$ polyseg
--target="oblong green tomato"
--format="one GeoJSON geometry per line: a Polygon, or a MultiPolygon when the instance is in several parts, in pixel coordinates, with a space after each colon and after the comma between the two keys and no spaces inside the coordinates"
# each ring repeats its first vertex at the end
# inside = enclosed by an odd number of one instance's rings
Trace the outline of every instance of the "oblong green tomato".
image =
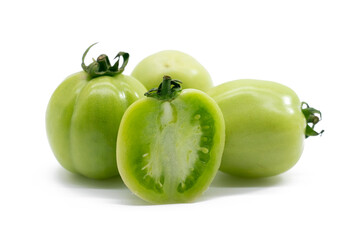
{"type": "Polygon", "coordinates": [[[182,81],[183,85],[182,86],[183,89],[188,88],[198,89],[204,91],[210,89],[213,85],[211,78],[208,72],[199,62],[189,55],[179,51],[171,50],[165,50],[167,51],[162,51],[149,56],[142,60],[134,69],[131,75],[140,81],[145,87],[149,89],[153,88],[159,84],[159,80],[165,75],[169,75],[174,79],[178,79],[182,81]]]}
{"type": "Polygon", "coordinates": [[[150,97],[140,100],[131,105],[125,113],[120,125],[117,146],[117,159],[119,172],[124,182],[131,191],[142,199],[152,203],[165,203],[190,202],[200,195],[207,189],[214,177],[219,167],[223,150],[225,137],[224,121],[220,110],[215,101],[203,92],[193,89],[185,89],[174,99],[161,100],[150,97]]]}
{"type": "MultiPolygon", "coordinates": [[[[60,84],[53,94],[49,102],[46,113],[46,128],[49,142],[55,156],[58,161],[63,167],[72,172],[77,173],[90,178],[101,179],[107,178],[119,175],[116,162],[116,146],[117,134],[121,119],[126,109],[134,102],[143,96],[143,92],[146,91],[145,87],[138,81],[132,77],[124,75],[120,73],[113,76],[101,76],[93,77],[88,73],[83,71],[70,76],[60,84]]],[[[99,74],[93,71],[93,75],[99,74]]],[[[110,71],[115,71],[113,67],[110,71]]],[[[96,69],[92,66],[92,70],[96,69]]]]}
{"type": "Polygon", "coordinates": [[[226,135],[225,146],[220,169],[221,171],[243,177],[257,178],[273,176],[282,173],[286,171],[296,164],[302,154],[305,136],[306,120],[302,112],[301,103],[296,93],[286,86],[271,81],[251,80],[246,79],[228,82],[220,85],[209,90],[208,93],[218,104],[221,109],[224,116],[226,127],[226,135]]]}

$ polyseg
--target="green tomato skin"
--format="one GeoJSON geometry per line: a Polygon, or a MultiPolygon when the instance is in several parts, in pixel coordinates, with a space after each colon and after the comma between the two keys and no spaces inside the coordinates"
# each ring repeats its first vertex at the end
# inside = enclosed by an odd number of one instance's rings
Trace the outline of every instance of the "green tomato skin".
{"type": "Polygon", "coordinates": [[[274,82],[257,80],[244,79],[228,82],[213,88],[207,92],[218,104],[221,109],[224,116],[226,128],[226,135],[225,146],[220,169],[221,171],[242,177],[251,178],[259,178],[277,175],[288,170],[296,164],[302,153],[304,143],[306,122],[301,110],[301,103],[295,92],[283,85],[274,82]]]}
{"type": "Polygon", "coordinates": [[[46,115],[46,128],[49,142],[55,156],[61,165],[66,169],[72,172],[77,173],[90,178],[99,179],[103,179],[113,177],[119,175],[117,170],[116,161],[116,142],[117,134],[121,119],[125,111],[132,103],[141,98],[146,90],[142,84],[132,77],[120,74],[113,77],[107,76],[103,76],[91,79],[87,73],[80,72],[70,76],[62,82],[53,94],[48,105],[46,115]]]}
{"type": "Polygon", "coordinates": [[[182,87],[183,89],[190,88],[206,91],[211,88],[213,84],[210,76],[206,69],[196,60],[191,56],[179,51],[171,50],[165,50],[167,51],[162,51],[149,56],[142,60],[134,69],[131,75],[140,81],[146,88],[150,89],[158,86],[164,75],[168,75],[173,79],[177,79],[183,81],[182,87]]]}
{"type": "Polygon", "coordinates": [[[178,97],[171,101],[158,100],[154,98],[145,98],[136,102],[127,109],[120,125],[117,146],[117,160],[119,172],[125,184],[134,194],[146,201],[157,204],[188,202],[192,202],[208,188],[219,168],[225,140],[225,125],[221,111],[213,99],[201,91],[190,89],[184,89],[178,97]],[[181,182],[193,184],[189,189],[178,191],[181,182]]]}

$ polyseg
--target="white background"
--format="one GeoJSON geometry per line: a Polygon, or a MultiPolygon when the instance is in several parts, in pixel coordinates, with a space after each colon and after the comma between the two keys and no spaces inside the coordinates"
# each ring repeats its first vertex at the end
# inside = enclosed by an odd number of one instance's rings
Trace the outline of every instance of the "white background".
{"type": "Polygon", "coordinates": [[[30,1],[2,1],[0,8],[0,54],[0,102],[1,106],[0,129],[1,146],[0,191],[0,239],[248,239],[360,239],[359,227],[360,223],[360,198],[359,115],[360,18],[358,1],[341,0],[263,1],[259,0],[239,1],[134,1],[45,1],[34,0],[30,1]],[[215,84],[242,78],[251,78],[276,81],[293,88],[300,98],[323,112],[323,120],[318,127],[326,130],[323,136],[306,140],[304,153],[296,166],[281,176],[260,180],[243,180],[219,173],[207,192],[193,204],[149,205],[130,193],[119,179],[104,181],[89,180],[67,172],[57,163],[48,144],[45,129],[45,110],[51,94],[66,76],[81,70],[81,58],[85,49],[94,42],[100,42],[89,54],[94,57],[103,52],[113,57],[119,51],[128,51],[131,55],[125,74],[130,74],[135,65],[144,57],[161,50],[174,49],[189,53],[205,66],[212,76],[215,84]]]}

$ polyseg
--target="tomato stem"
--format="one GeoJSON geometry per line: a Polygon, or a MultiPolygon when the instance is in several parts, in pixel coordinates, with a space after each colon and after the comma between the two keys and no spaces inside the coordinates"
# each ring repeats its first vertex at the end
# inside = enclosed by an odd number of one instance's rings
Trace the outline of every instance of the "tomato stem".
{"type": "Polygon", "coordinates": [[[301,105],[301,109],[307,122],[306,128],[305,131],[305,137],[307,138],[311,136],[315,136],[322,135],[322,133],[325,131],[323,130],[319,131],[321,132],[316,132],[314,129],[315,125],[322,119],[322,115],[320,111],[316,109],[309,106],[306,102],[302,102],[301,105]],[[311,127],[310,125],[311,123],[311,127]]]}
{"type": "Polygon", "coordinates": [[[83,55],[82,59],[82,63],[81,65],[84,71],[86,72],[93,78],[106,75],[111,76],[118,75],[116,74],[121,74],[124,70],[128,62],[129,56],[129,54],[125,52],[120,52],[116,55],[114,59],[118,59],[117,60],[112,67],[109,59],[107,55],[103,54],[101,54],[95,61],[93,58],[93,62],[87,66],[85,65],[84,61],[87,54],[91,47],[98,43],[94,43],[89,47],[86,50],[83,55]],[[123,62],[120,68],[119,67],[119,62],[121,57],[123,58],[123,62]]]}
{"type": "Polygon", "coordinates": [[[144,95],[148,97],[152,97],[161,100],[172,100],[177,97],[177,96],[181,90],[181,86],[182,82],[179,80],[172,80],[170,76],[164,75],[163,80],[160,84],[158,88],[153,88],[148,91],[144,95]]]}

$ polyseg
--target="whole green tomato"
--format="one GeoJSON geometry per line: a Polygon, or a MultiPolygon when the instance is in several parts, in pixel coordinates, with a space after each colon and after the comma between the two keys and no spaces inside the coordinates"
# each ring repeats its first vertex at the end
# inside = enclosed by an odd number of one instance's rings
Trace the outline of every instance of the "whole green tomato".
{"type": "Polygon", "coordinates": [[[158,89],[153,89],[146,93],[147,97],[136,102],[128,108],[124,115],[119,128],[117,147],[117,159],[119,172],[124,182],[131,191],[142,199],[152,203],[164,203],[187,202],[192,201],[206,190],[215,176],[219,168],[224,145],[225,136],[224,121],[221,111],[213,99],[203,92],[195,89],[189,89],[181,90],[180,81],[165,76],[158,89]]]}
{"type": "Polygon", "coordinates": [[[179,79],[183,82],[182,88],[191,88],[205,91],[212,87],[213,85],[210,75],[207,71],[199,62],[189,55],[179,51],[171,50],[165,50],[167,51],[162,51],[149,56],[142,60],[134,69],[131,75],[143,83],[146,88],[150,89],[158,85],[160,80],[164,75],[168,75],[175,79],[179,79]]]}
{"type": "Polygon", "coordinates": [[[318,110],[311,108],[305,103],[301,103],[296,93],[286,86],[274,82],[266,81],[245,79],[228,82],[220,85],[209,90],[208,93],[218,104],[221,109],[224,116],[226,128],[226,135],[225,146],[220,169],[221,171],[242,177],[257,178],[273,176],[284,172],[294,166],[299,159],[303,151],[304,139],[309,136],[314,136],[319,134],[313,129],[316,123],[320,120],[316,115],[321,114],[318,110]],[[306,124],[312,122],[312,127],[306,124]]]}
{"type": "Polygon", "coordinates": [[[126,109],[134,102],[143,96],[143,92],[147,90],[141,83],[132,77],[121,74],[128,62],[129,54],[121,52],[116,56],[118,60],[112,67],[106,55],[100,55],[97,60],[92,63],[87,67],[84,63],[84,58],[92,45],[84,52],[82,66],[84,71],[72,75],[65,79],[54,92],[47,107],[46,116],[46,128],[49,142],[55,156],[61,165],[69,171],[83,175],[90,178],[101,179],[107,178],[119,175],[116,162],[116,146],[117,134],[121,119],[126,109]],[[124,60],[122,66],[118,69],[120,57],[124,60]]]}

